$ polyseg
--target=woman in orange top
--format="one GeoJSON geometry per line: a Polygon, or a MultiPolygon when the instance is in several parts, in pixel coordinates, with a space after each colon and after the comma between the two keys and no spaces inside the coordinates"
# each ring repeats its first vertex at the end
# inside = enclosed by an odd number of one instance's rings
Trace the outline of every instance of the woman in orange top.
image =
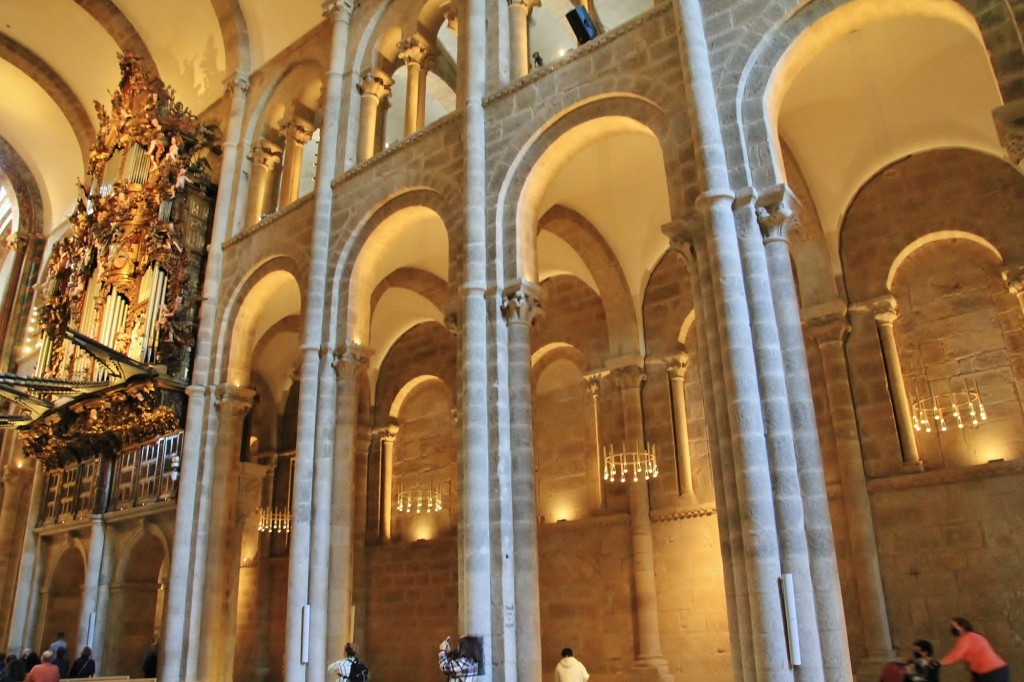
{"type": "Polygon", "coordinates": [[[973,631],[971,623],[964,617],[955,617],[950,622],[950,631],[957,639],[954,648],[938,661],[943,667],[959,661],[964,661],[972,675],[975,682],[1009,682],[1010,678],[1008,664],[996,654],[987,639],[973,631]]]}

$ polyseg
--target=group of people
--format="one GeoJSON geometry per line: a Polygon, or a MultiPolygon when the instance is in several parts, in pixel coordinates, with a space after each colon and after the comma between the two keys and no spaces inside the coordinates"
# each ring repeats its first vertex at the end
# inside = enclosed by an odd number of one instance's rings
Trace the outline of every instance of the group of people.
{"type": "Polygon", "coordinates": [[[997,654],[986,638],[975,632],[970,621],[962,617],[955,617],[949,621],[950,634],[957,639],[953,647],[945,656],[936,659],[932,643],[926,640],[918,640],[913,643],[912,658],[895,661],[887,665],[883,670],[880,682],[939,682],[940,668],[963,661],[971,674],[973,682],[1010,682],[1009,666],[1006,661],[997,654]]]}
{"type": "Polygon", "coordinates": [[[21,656],[10,654],[0,663],[0,682],[51,682],[62,679],[93,677],[96,671],[91,649],[87,647],[83,648],[79,657],[73,661],[67,659],[67,643],[64,638],[64,632],[59,632],[57,638],[41,656],[29,648],[24,649],[21,656]]]}

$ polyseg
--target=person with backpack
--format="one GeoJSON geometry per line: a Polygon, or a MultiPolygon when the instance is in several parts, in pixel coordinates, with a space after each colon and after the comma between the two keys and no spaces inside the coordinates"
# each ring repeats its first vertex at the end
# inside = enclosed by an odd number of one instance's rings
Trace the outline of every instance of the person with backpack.
{"type": "Polygon", "coordinates": [[[370,678],[370,674],[368,668],[365,663],[359,660],[357,656],[358,651],[356,645],[352,643],[346,643],[344,648],[345,658],[340,660],[335,661],[328,666],[328,670],[335,673],[339,679],[345,682],[369,682],[370,678]]]}

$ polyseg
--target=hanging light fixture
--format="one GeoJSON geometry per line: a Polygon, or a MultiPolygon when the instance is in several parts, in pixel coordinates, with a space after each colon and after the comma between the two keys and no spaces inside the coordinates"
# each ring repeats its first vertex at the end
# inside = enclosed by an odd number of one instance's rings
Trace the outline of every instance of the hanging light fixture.
{"type": "Polygon", "coordinates": [[[647,481],[658,476],[659,472],[657,464],[655,446],[649,443],[644,443],[642,448],[639,442],[633,449],[627,449],[624,442],[622,448],[617,451],[614,446],[602,448],[604,468],[604,481],[624,483],[631,478],[632,482],[647,481]]]}
{"type": "Polygon", "coordinates": [[[960,430],[968,426],[976,428],[988,418],[976,381],[964,378],[964,390],[937,394],[928,386],[928,392],[923,398],[915,388],[915,400],[912,405],[912,416],[914,429],[918,432],[930,433],[934,430],[945,433],[950,427],[946,417],[960,430]]]}
{"type": "Polygon", "coordinates": [[[289,533],[292,520],[291,508],[292,504],[292,486],[294,463],[294,457],[289,457],[287,480],[287,504],[283,507],[266,506],[259,509],[259,520],[258,531],[266,533],[289,533]]]}
{"type": "Polygon", "coordinates": [[[401,513],[413,513],[417,514],[424,513],[428,514],[442,511],[443,507],[440,486],[429,485],[425,486],[414,486],[406,487],[403,483],[400,487],[397,497],[396,510],[401,513]]]}

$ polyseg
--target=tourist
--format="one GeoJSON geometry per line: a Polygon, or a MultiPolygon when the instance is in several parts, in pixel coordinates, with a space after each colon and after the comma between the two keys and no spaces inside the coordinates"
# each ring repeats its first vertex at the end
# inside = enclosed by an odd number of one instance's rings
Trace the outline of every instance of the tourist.
{"type": "Polygon", "coordinates": [[[25,682],[59,682],[60,678],[60,672],[56,665],[53,664],[54,654],[48,650],[42,653],[41,662],[33,667],[26,675],[25,682]]]}
{"type": "Polygon", "coordinates": [[[961,661],[965,663],[975,682],[1010,682],[1009,665],[996,653],[987,639],[974,631],[970,621],[962,617],[955,617],[950,622],[950,631],[957,639],[955,647],[938,661],[940,665],[945,666],[961,661]]]}
{"type": "Polygon", "coordinates": [[[913,657],[907,661],[907,669],[908,679],[912,682],[939,682],[939,668],[938,661],[934,657],[934,651],[932,643],[927,640],[918,640],[913,643],[913,657]]]}
{"type": "Polygon", "coordinates": [[[586,668],[583,663],[574,657],[572,648],[565,647],[561,653],[562,658],[556,666],[555,674],[556,682],[586,682],[590,676],[586,668]]]}
{"type": "Polygon", "coordinates": [[[95,662],[91,657],[92,651],[90,647],[83,647],[79,657],[72,663],[68,677],[71,678],[85,678],[92,677],[95,673],[96,669],[95,662]]]}
{"type": "Polygon", "coordinates": [[[64,638],[66,637],[63,631],[57,633],[57,639],[49,645],[48,650],[56,656],[59,648],[63,647],[66,651],[68,645],[64,638]]]}
{"type": "Polygon", "coordinates": [[[41,661],[40,656],[30,648],[23,649],[23,651],[21,659],[23,663],[26,674],[31,671],[34,666],[38,665],[41,661]]]}
{"type": "Polygon", "coordinates": [[[450,650],[450,636],[440,644],[438,656],[440,670],[446,674],[449,679],[463,680],[469,677],[480,675],[478,655],[473,651],[474,647],[471,637],[463,637],[460,641],[458,648],[453,654],[450,650]]]}

